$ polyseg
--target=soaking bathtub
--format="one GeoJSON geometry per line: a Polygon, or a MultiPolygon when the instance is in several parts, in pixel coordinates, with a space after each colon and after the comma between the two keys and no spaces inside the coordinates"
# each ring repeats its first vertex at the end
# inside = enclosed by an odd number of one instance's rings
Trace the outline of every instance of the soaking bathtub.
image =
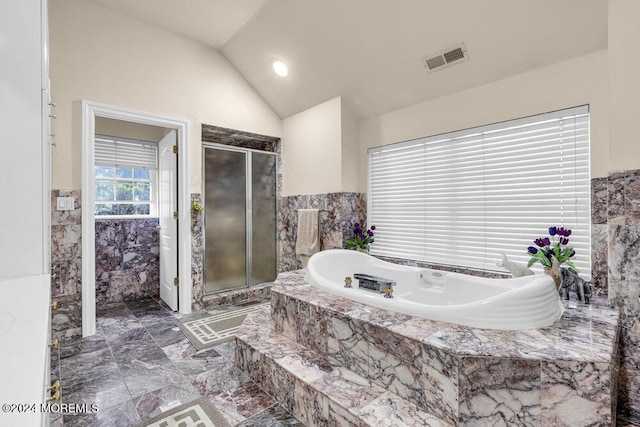
{"type": "Polygon", "coordinates": [[[306,281],[320,290],[366,304],[396,312],[432,320],[485,329],[514,330],[533,329],[551,325],[562,316],[563,308],[553,280],[550,276],[544,274],[502,279],[485,278],[450,272],[393,264],[363,253],[351,250],[333,249],[317,253],[310,258],[305,275],[306,281]],[[358,287],[359,281],[353,278],[355,274],[366,274],[396,281],[392,298],[385,298],[383,293],[358,287]],[[352,288],[345,288],[344,283],[345,277],[352,277],[352,288]]]}

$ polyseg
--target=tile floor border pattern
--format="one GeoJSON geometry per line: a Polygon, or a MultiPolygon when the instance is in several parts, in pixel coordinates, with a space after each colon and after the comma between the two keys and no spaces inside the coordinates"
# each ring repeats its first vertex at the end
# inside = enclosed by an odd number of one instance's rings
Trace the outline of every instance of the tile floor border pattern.
{"type": "Polygon", "coordinates": [[[177,326],[178,321],[196,320],[226,311],[235,307],[205,310],[186,315],[170,312],[161,301],[149,298],[144,300],[113,304],[98,310],[97,334],[93,337],[79,338],[63,342],[60,349],[60,359],[53,361],[60,373],[62,385],[62,404],[98,404],[98,412],[51,417],[51,426],[125,426],[134,425],[159,414],[161,406],[176,400],[184,403],[202,396],[208,397],[233,426],[251,426],[254,420],[260,420],[260,425],[281,426],[303,426],[298,421],[233,365],[234,345],[233,341],[200,351],[195,349],[177,326]]]}

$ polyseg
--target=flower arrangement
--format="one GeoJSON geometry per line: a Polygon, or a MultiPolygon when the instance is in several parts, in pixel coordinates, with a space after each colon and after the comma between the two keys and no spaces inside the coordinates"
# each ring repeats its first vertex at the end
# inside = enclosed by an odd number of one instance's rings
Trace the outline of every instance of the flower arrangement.
{"type": "Polygon", "coordinates": [[[576,254],[572,247],[567,246],[569,242],[569,237],[572,232],[569,228],[557,227],[554,226],[549,228],[549,234],[551,238],[547,237],[534,239],[534,242],[537,247],[531,246],[528,247],[528,252],[531,258],[526,266],[530,267],[537,262],[543,265],[546,269],[555,269],[561,264],[565,263],[571,271],[578,273],[579,271],[575,266],[570,259],[576,254]]]}
{"type": "Polygon", "coordinates": [[[374,242],[374,231],[376,228],[374,224],[368,229],[364,230],[359,223],[354,224],[353,236],[345,242],[348,249],[363,250],[368,250],[370,245],[370,244],[374,242]]]}

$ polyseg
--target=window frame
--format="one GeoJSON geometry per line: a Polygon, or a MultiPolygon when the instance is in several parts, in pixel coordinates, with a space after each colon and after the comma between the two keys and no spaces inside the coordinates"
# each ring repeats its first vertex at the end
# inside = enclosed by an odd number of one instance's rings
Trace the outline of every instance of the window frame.
{"type": "MultiPolygon", "coordinates": [[[[156,147],[156,160],[155,167],[138,167],[126,164],[122,165],[115,164],[109,165],[101,164],[97,164],[95,158],[93,167],[94,193],[93,215],[96,220],[122,219],[139,219],[158,218],[158,204],[159,190],[158,185],[159,163],[157,146],[157,142],[151,141],[96,134],[95,140],[102,139],[156,147]],[[150,200],[137,202],[134,200],[116,200],[110,201],[97,199],[97,186],[99,182],[112,182],[115,186],[119,182],[126,182],[130,183],[141,182],[150,183],[150,200]],[[122,205],[129,204],[136,205],[149,204],[149,214],[132,214],[100,215],[96,214],[96,206],[100,204],[105,204],[122,205]],[[114,178],[97,177],[96,167],[109,167],[114,168],[114,178]],[[123,168],[132,169],[132,178],[117,178],[117,167],[123,168]],[[134,178],[136,169],[149,171],[149,180],[144,180],[134,178]]],[[[114,188],[114,199],[117,199],[117,190],[114,188]]]]}

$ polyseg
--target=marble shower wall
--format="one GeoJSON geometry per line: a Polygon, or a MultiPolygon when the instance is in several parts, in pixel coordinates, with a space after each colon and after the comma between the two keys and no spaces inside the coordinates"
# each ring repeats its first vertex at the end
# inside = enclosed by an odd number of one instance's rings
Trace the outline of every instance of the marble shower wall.
{"type": "Polygon", "coordinates": [[[366,195],[362,193],[341,192],[339,193],[329,193],[280,197],[278,201],[277,234],[278,250],[278,272],[289,271],[302,268],[302,264],[295,252],[295,246],[297,230],[297,209],[320,209],[319,217],[320,225],[321,250],[344,247],[344,241],[351,237],[353,226],[356,222],[365,223],[366,219],[366,195]]]}
{"type": "Polygon", "coordinates": [[[95,219],[96,289],[96,303],[101,305],[134,300],[150,297],[159,297],[160,276],[159,263],[159,235],[158,228],[159,220],[155,218],[133,218],[129,219],[95,219]]]}
{"type": "Polygon", "coordinates": [[[63,339],[81,335],[81,285],[82,281],[81,236],[82,219],[81,198],[81,190],[52,190],[51,195],[51,266],[52,270],[51,289],[52,301],[58,301],[58,310],[52,310],[52,339],[63,339]],[[69,211],[56,211],[56,197],[75,197],[74,209],[69,211]]]}
{"type": "MultiPolygon", "coordinates": [[[[204,295],[204,214],[191,208],[191,229],[192,267],[191,271],[192,277],[192,295],[191,299],[192,303],[192,310],[198,310],[202,308],[202,303],[204,295]]],[[[195,201],[201,206],[203,206],[203,201],[201,193],[191,193],[192,207],[195,201]]]]}

